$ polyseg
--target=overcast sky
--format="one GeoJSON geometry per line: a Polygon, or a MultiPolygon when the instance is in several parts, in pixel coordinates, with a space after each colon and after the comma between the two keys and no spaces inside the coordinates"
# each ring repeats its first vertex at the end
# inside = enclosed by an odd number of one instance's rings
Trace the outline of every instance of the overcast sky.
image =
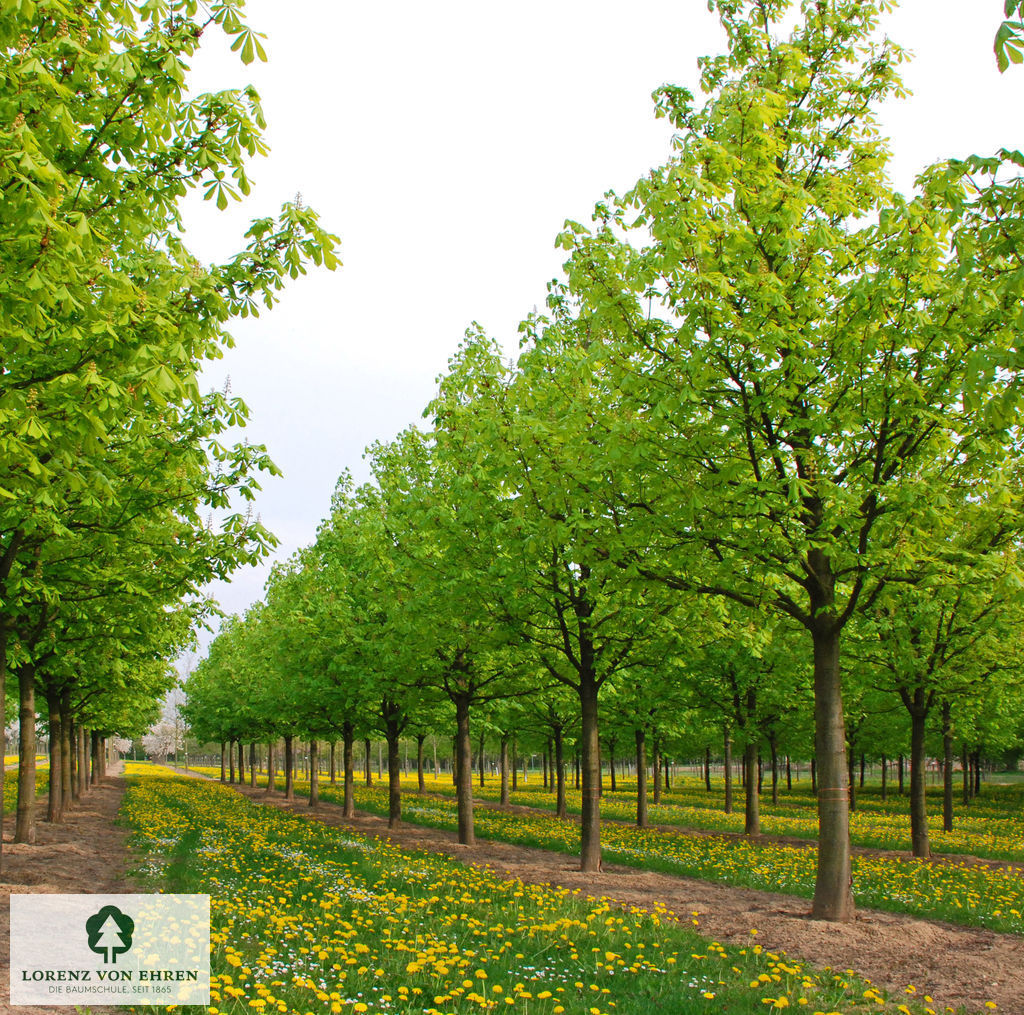
{"type": "MultiPolygon", "coordinates": [[[[298,192],[340,238],[343,267],[293,282],[274,311],[233,326],[238,347],[205,373],[209,387],[230,383],[253,411],[247,439],[267,445],[285,478],[267,481],[256,508],[281,541],[279,558],[312,541],[341,470],[368,478],[363,448],[418,420],[465,329],[476,320],[514,355],[518,321],[542,300],[564,257],[552,244],[566,217],[587,221],[593,204],[609,187],[621,190],[667,156],[670,128],[653,116],[650,93],[665,81],[698,90],[697,57],[723,49],[723,34],[703,1],[525,0],[504,4],[442,0],[438,3],[248,0],[248,22],[265,34],[269,63],[244,66],[211,31],[194,66],[197,91],[254,84],[263,98],[272,153],[252,164],[253,195],[222,214],[209,203],[189,202],[187,244],[203,260],[223,258],[238,250],[249,219],[272,212],[298,192]]],[[[1002,0],[907,0],[885,23],[886,33],[916,54],[903,76],[915,95],[883,110],[882,131],[891,137],[896,185],[908,190],[919,167],[946,156],[1021,147],[1024,68],[998,74],[990,46],[1001,15],[1002,0]]],[[[236,613],[261,596],[266,568],[248,570],[213,590],[226,610],[236,613]]]]}

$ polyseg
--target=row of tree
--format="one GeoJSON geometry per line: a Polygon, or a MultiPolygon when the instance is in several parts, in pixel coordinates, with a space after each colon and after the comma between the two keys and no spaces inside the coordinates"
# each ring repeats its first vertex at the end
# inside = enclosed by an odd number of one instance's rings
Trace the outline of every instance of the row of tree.
{"type": "Polygon", "coordinates": [[[701,62],[703,106],[679,86],[656,91],[657,110],[678,129],[670,158],[623,195],[611,193],[596,207],[593,224],[566,223],[566,278],[551,285],[546,312],[524,320],[519,361],[506,365],[495,343],[476,329],[468,334],[425,413],[429,423],[370,449],[374,481],[356,490],[344,475],[315,544],[275,571],[265,601],[225,628],[189,686],[191,719],[201,738],[231,741],[340,737],[347,746],[371,725],[388,739],[393,821],[398,819],[398,738],[412,730],[437,731],[445,708],[456,740],[460,839],[471,841],[470,715],[498,699],[517,697],[548,717],[555,740],[575,725],[582,761],[582,868],[599,867],[599,715],[633,726],[640,751],[651,725],[699,723],[741,743],[749,773],[763,741],[815,762],[820,833],[814,915],[837,921],[851,918],[848,747],[888,743],[887,753],[910,755],[914,852],[928,854],[923,790],[928,727],[939,728],[945,756],[1018,737],[1021,630],[1021,337],[1024,320],[1024,159],[1015,151],[928,166],[909,197],[893,190],[886,175],[887,145],[874,126],[877,104],[900,92],[900,48],[876,35],[883,4],[861,0],[806,0],[797,25],[784,37],[782,0],[716,0],[730,50],[701,62]]]}
{"type": "Polygon", "coordinates": [[[41,710],[50,727],[52,821],[83,784],[72,776],[75,759],[83,770],[86,737],[96,746],[111,732],[142,733],[175,677],[171,664],[211,609],[202,587],[269,552],[273,539],[257,521],[237,511],[238,499],[252,500],[260,473],[274,470],[263,446],[226,442],[227,431],[246,422],[247,408],[226,392],[201,393],[200,368],[231,345],[226,322],[273,304],[280,286],[309,260],[334,266],[334,238],[321,229],[314,213],[297,202],[251,224],[243,251],[221,264],[202,266],[182,244],[180,198],[198,187],[220,207],[249,190],[244,163],[264,149],[259,98],[251,88],[193,95],[185,88],[188,65],[206,28],[223,30],[248,63],[260,48],[234,0],[201,5],[191,0],[43,0],[2,6],[0,40],[4,70],[0,87],[0,401],[0,708],[6,708],[6,677],[15,684],[21,726],[17,840],[34,840],[34,729],[41,710]]]}

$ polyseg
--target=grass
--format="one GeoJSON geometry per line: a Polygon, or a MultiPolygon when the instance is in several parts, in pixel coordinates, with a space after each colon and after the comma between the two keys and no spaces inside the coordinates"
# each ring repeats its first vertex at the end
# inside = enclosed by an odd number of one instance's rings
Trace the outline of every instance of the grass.
{"type": "Polygon", "coordinates": [[[130,787],[122,811],[141,861],[137,875],[156,891],[167,887],[211,894],[213,994],[209,1015],[261,1012],[393,1015],[465,1015],[488,1010],[536,1015],[700,1015],[725,1012],[747,1015],[797,1006],[808,1013],[929,1013],[928,1006],[886,995],[847,971],[818,970],[759,947],[753,927],[748,945],[726,947],[702,937],[693,926],[670,920],[664,910],[619,909],[611,900],[586,898],[567,890],[500,880],[491,872],[427,853],[413,852],[276,809],[260,808],[220,784],[157,774],[129,764],[130,787]]]}
{"type": "MultiPolygon", "coordinates": [[[[933,787],[928,794],[929,834],[934,852],[957,855],[966,854],[1024,864],[1024,790],[987,786],[983,796],[974,799],[967,809],[957,805],[953,832],[946,833],[941,828],[941,787],[933,787]]],[[[718,781],[709,794],[702,782],[691,777],[677,780],[671,790],[663,793],[662,804],[649,803],[649,822],[695,829],[742,833],[744,825],[742,790],[737,786],[734,813],[724,814],[724,786],[718,781]]],[[[892,793],[883,802],[879,787],[871,786],[858,792],[857,808],[851,815],[851,842],[858,847],[910,852],[909,799],[892,793]]],[[[760,804],[762,832],[766,834],[817,840],[816,800],[806,783],[780,793],[780,802],[774,806],[764,794],[760,804]]],[[[606,786],[602,798],[602,817],[629,822],[635,820],[635,780],[619,780],[616,793],[606,786]]],[[[554,794],[532,784],[511,795],[513,804],[555,811],[554,794]]],[[[500,799],[500,787],[491,782],[483,787],[474,784],[474,798],[494,803],[500,799]]],[[[449,779],[427,780],[428,791],[454,797],[454,788],[449,779]]],[[[568,812],[581,813],[581,794],[572,788],[566,790],[568,812]]],[[[405,781],[411,791],[416,788],[413,780],[405,781]]]]}
{"type": "MultiPolygon", "coordinates": [[[[17,771],[5,773],[3,784],[3,814],[12,813],[16,810],[17,802],[17,771]]],[[[49,787],[49,768],[39,768],[36,772],[36,797],[47,792],[49,787]]]]}
{"type": "MultiPolygon", "coordinates": [[[[1024,935],[1024,879],[1020,868],[859,854],[853,860],[854,893],[857,905],[1024,935]]],[[[817,858],[815,847],[789,846],[737,837],[694,835],[672,830],[646,829],[606,822],[602,827],[602,850],[605,861],[649,870],[810,898],[813,894],[817,858]]],[[[578,855],[580,847],[579,827],[574,821],[560,821],[552,813],[518,814],[487,808],[475,809],[476,834],[483,838],[578,855]]],[[[452,831],[458,827],[455,804],[452,799],[403,795],[403,821],[452,831]]],[[[379,815],[387,815],[387,791],[383,786],[355,786],[356,806],[379,815]]],[[[321,785],[321,798],[331,803],[343,803],[341,786],[321,785]]],[[[296,782],[296,794],[308,793],[308,782],[296,782]]],[[[989,800],[990,808],[1007,807],[1007,801],[989,800]]]]}

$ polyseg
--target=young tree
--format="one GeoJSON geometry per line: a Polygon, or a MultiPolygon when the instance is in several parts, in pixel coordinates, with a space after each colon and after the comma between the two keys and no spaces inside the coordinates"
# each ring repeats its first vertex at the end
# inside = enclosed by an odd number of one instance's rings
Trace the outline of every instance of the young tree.
{"type": "MultiPolygon", "coordinates": [[[[258,470],[263,449],[223,448],[213,436],[246,418],[243,404],[201,398],[196,382],[200,366],[231,344],[225,321],[272,304],[285,279],[301,273],[307,260],[333,267],[335,238],[321,230],[315,214],[297,203],[284,206],[279,221],[261,217],[247,232],[247,248],[223,264],[203,268],[182,245],[179,199],[196,186],[220,207],[249,188],[244,161],[263,150],[260,102],[252,88],[186,97],[187,66],[205,29],[214,24],[231,36],[246,63],[262,53],[258,38],[241,19],[241,3],[229,0],[199,14],[194,0],[160,3],[108,0],[76,5],[57,0],[4,7],[0,14],[0,43],[6,56],[0,99],[5,127],[0,133],[0,327],[5,337],[0,402],[0,703],[7,670],[16,668],[27,696],[30,673],[43,661],[28,653],[63,610],[69,587],[51,583],[40,561],[66,558],[61,543],[79,531],[136,518],[131,493],[148,485],[146,470],[127,471],[128,446],[149,443],[150,453],[168,452],[157,496],[190,532],[165,532],[164,554],[201,546],[224,575],[238,562],[238,550],[266,542],[266,534],[234,514],[208,540],[196,520],[198,504],[227,507],[232,489],[252,486],[232,478],[258,470]],[[174,456],[193,456],[184,472],[174,456]]],[[[34,711],[33,702],[22,700],[22,713],[34,711]]]]}
{"type": "Polygon", "coordinates": [[[642,520],[620,562],[676,588],[727,599],[753,610],[771,609],[805,628],[814,676],[820,841],[814,911],[818,918],[849,920],[852,913],[840,643],[844,628],[894,581],[905,581],[937,556],[958,514],[946,506],[1005,496],[1012,487],[1013,425],[1018,417],[1018,237],[1003,221],[1015,222],[1022,189],[971,182],[1016,157],[937,167],[923,175],[920,192],[909,200],[888,191],[885,144],[874,129],[873,110],[899,88],[897,46],[872,41],[883,4],[858,0],[804,0],[801,20],[786,39],[776,35],[785,3],[723,0],[715,4],[729,39],[729,53],[702,62],[705,107],[696,110],[684,88],[659,89],[659,111],[678,127],[674,156],[625,195],[598,206],[594,232],[572,223],[565,237],[571,291],[606,331],[595,362],[631,409],[627,441],[600,438],[621,468],[645,475],[642,520]]]}
{"type": "Polygon", "coordinates": [[[928,858],[930,851],[926,806],[926,742],[929,720],[935,711],[941,715],[947,778],[945,816],[949,831],[952,823],[952,712],[971,714],[967,703],[989,687],[1002,685],[1001,674],[1018,672],[1021,661],[1015,636],[1020,624],[1023,584],[1013,554],[998,554],[991,561],[974,552],[971,568],[889,590],[862,626],[871,642],[861,642],[861,656],[879,677],[878,686],[897,695],[910,721],[910,812],[913,855],[928,858]]]}
{"type": "Polygon", "coordinates": [[[477,571],[476,582],[489,590],[509,626],[526,642],[549,677],[574,691],[579,702],[582,808],[580,865],[582,870],[598,870],[601,862],[600,829],[599,699],[602,687],[627,668],[651,665],[662,658],[668,616],[678,604],[659,585],[655,590],[608,559],[607,548],[621,520],[605,511],[595,489],[625,491],[630,479],[608,463],[595,445],[591,423],[597,415],[615,415],[614,396],[590,362],[591,322],[562,313],[545,327],[534,321],[524,323],[525,345],[515,374],[503,367],[496,347],[480,334],[470,333],[428,411],[435,417],[435,441],[462,465],[452,483],[453,495],[462,513],[490,519],[489,537],[494,549],[477,571]]]}

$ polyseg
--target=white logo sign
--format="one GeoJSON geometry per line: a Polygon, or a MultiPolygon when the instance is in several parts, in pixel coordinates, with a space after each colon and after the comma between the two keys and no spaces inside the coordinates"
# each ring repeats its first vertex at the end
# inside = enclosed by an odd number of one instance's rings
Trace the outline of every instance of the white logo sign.
{"type": "Polygon", "coordinates": [[[209,960],[210,910],[209,895],[134,894],[112,895],[48,895],[12,894],[10,898],[11,1005],[156,1005],[209,1004],[209,960]]]}

